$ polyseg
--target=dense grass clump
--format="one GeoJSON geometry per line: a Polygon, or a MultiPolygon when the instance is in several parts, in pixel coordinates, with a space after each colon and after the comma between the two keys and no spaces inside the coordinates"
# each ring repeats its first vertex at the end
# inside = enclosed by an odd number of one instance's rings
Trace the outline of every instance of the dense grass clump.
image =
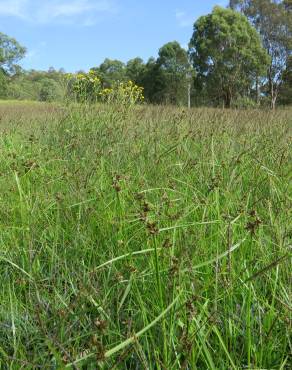
{"type": "Polygon", "coordinates": [[[291,364],[291,286],[292,188],[291,111],[266,112],[260,111],[226,111],[202,109],[187,111],[182,109],[141,107],[127,112],[112,107],[64,108],[51,105],[1,104],[0,199],[0,368],[15,368],[154,369],[288,369],[291,364]]]}

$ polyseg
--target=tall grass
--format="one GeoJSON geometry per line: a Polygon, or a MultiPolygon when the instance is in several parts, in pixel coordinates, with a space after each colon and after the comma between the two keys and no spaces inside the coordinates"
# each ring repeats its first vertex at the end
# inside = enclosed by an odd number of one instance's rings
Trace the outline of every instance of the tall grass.
{"type": "Polygon", "coordinates": [[[209,109],[199,109],[189,112],[183,109],[142,107],[128,112],[104,106],[84,109],[55,107],[51,105],[0,105],[0,191],[0,368],[145,369],[288,369],[291,364],[291,293],[292,187],[291,111],[224,111],[209,109]]]}

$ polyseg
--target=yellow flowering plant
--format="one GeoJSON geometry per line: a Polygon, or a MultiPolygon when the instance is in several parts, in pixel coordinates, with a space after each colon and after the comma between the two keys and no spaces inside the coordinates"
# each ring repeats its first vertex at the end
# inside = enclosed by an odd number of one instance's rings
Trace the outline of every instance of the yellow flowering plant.
{"type": "Polygon", "coordinates": [[[76,101],[84,103],[89,102],[97,102],[100,98],[99,94],[101,90],[101,81],[99,77],[95,71],[91,70],[87,73],[80,73],[73,75],[68,73],[68,77],[70,82],[69,87],[70,91],[74,96],[76,101]]]}
{"type": "Polygon", "coordinates": [[[138,86],[133,81],[121,82],[117,82],[113,83],[112,87],[102,88],[102,82],[100,78],[94,70],[90,70],[88,73],[66,74],[68,95],[69,98],[81,103],[95,103],[100,101],[111,104],[117,104],[127,108],[144,101],[143,88],[138,86]]]}
{"type": "Polygon", "coordinates": [[[117,82],[113,84],[112,88],[107,88],[102,90],[99,94],[103,102],[120,104],[124,106],[132,106],[138,103],[142,103],[144,99],[143,92],[143,88],[138,86],[131,81],[126,82],[117,82]]]}

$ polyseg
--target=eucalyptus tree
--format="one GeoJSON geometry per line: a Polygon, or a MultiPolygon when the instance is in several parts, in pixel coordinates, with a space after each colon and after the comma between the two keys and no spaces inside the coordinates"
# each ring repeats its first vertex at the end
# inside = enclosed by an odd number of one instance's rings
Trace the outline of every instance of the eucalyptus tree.
{"type": "Polygon", "coordinates": [[[24,57],[26,49],[19,44],[14,38],[12,38],[5,34],[0,32],[0,97],[5,97],[7,88],[7,83],[9,75],[16,70],[16,64],[20,59],[24,57]]]}
{"type": "Polygon", "coordinates": [[[189,44],[189,55],[197,74],[197,79],[201,82],[201,86],[207,91],[214,101],[222,101],[225,107],[230,107],[234,99],[238,96],[247,94],[254,84],[255,76],[260,76],[264,74],[269,63],[269,58],[261,43],[260,37],[254,27],[250,24],[245,16],[232,10],[216,6],[210,14],[200,17],[194,25],[194,29],[192,37],[189,44]]]}
{"type": "Polygon", "coordinates": [[[135,58],[130,60],[129,60],[126,65],[126,78],[134,82],[139,86],[141,86],[146,67],[142,59],[138,57],[135,58]]]}
{"type": "Polygon", "coordinates": [[[184,104],[187,102],[189,91],[190,65],[187,52],[177,41],[173,41],[166,44],[162,46],[159,50],[159,55],[157,61],[157,63],[164,77],[164,84],[165,84],[163,93],[165,102],[172,104],[184,104]]]}
{"type": "Polygon", "coordinates": [[[267,91],[270,98],[270,102],[271,108],[275,108],[276,103],[285,77],[287,75],[286,71],[292,50],[292,0],[286,0],[282,1],[276,0],[230,0],[229,6],[233,9],[238,10],[247,16],[252,25],[256,28],[260,35],[264,46],[270,58],[270,62],[266,72],[267,87],[267,91]]]}
{"type": "Polygon", "coordinates": [[[16,63],[25,56],[26,49],[22,46],[13,38],[5,34],[0,32],[0,68],[4,70],[9,72],[13,71],[15,63],[16,63]]]}
{"type": "Polygon", "coordinates": [[[95,72],[100,78],[104,87],[108,87],[112,86],[113,83],[119,81],[124,81],[126,77],[126,69],[125,65],[122,61],[109,59],[110,58],[106,58],[100,65],[99,67],[94,67],[90,69],[95,72]]]}

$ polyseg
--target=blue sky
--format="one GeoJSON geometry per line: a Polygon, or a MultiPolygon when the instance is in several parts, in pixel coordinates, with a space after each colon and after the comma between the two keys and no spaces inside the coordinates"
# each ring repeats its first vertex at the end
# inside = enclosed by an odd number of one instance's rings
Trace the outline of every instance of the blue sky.
{"type": "Polygon", "coordinates": [[[98,65],[107,57],[124,61],[139,56],[146,60],[151,56],[156,56],[159,48],[168,41],[178,40],[183,46],[187,45],[192,33],[192,25],[198,17],[211,11],[216,4],[224,6],[229,2],[225,0],[182,0],[178,1],[170,0],[0,0],[0,31],[14,37],[27,48],[27,55],[22,64],[23,68],[46,69],[53,65],[57,69],[63,67],[67,71],[85,70],[98,65]]]}

